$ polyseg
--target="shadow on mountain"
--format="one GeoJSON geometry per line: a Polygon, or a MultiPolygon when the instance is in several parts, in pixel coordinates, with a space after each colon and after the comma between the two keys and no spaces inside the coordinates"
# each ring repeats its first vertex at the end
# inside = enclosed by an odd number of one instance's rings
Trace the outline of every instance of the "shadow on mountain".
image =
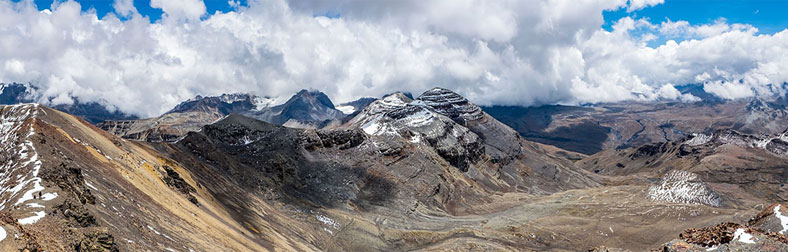
{"type": "Polygon", "coordinates": [[[321,131],[313,135],[303,130],[282,127],[237,115],[233,115],[214,124],[205,126],[201,132],[191,132],[177,144],[184,151],[188,152],[219,170],[218,172],[233,180],[237,185],[266,195],[267,199],[275,199],[294,204],[315,207],[337,207],[352,201],[356,206],[381,205],[391,198],[395,189],[394,184],[382,177],[369,173],[367,167],[353,167],[331,160],[323,160],[315,153],[325,151],[341,155],[343,160],[357,158],[350,149],[363,142],[363,133],[344,130],[334,131],[321,131]]]}
{"type": "Polygon", "coordinates": [[[592,154],[603,150],[603,144],[607,139],[611,128],[602,126],[593,121],[585,120],[580,123],[567,126],[563,126],[547,131],[547,127],[552,123],[552,116],[558,114],[580,114],[579,112],[592,109],[588,108],[556,105],[548,105],[537,107],[499,106],[483,107],[483,110],[495,118],[516,130],[521,135],[528,140],[550,145],[556,146],[563,149],[586,154],[592,154]]]}

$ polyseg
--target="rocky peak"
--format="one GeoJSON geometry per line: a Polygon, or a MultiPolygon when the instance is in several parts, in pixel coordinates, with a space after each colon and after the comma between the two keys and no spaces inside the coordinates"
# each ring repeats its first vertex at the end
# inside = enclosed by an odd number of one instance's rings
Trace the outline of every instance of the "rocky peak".
{"type": "Polygon", "coordinates": [[[733,130],[725,129],[727,130],[719,130],[711,134],[694,134],[689,136],[683,143],[690,146],[709,146],[714,147],[728,144],[746,148],[753,148],[762,149],[776,155],[788,155],[788,134],[784,133],[777,135],[760,135],[746,134],[733,130]]]}
{"type": "Polygon", "coordinates": [[[760,98],[756,97],[755,97],[748,103],[746,107],[747,111],[766,111],[770,109],[772,109],[771,108],[767,102],[760,98]]]}
{"type": "Polygon", "coordinates": [[[29,97],[34,89],[28,84],[14,83],[6,84],[0,83],[0,104],[15,104],[29,102],[33,100],[29,97]]]}
{"type": "Polygon", "coordinates": [[[272,106],[268,105],[261,109],[257,106],[258,109],[243,111],[240,114],[273,124],[296,128],[321,128],[339,124],[345,116],[341,111],[337,109],[327,95],[319,91],[302,90],[280,105],[272,106]]]}
{"type": "Polygon", "coordinates": [[[349,102],[343,103],[336,107],[336,108],[344,113],[344,114],[349,115],[360,112],[372,103],[378,100],[378,99],[370,97],[363,97],[356,100],[349,102]]]}
{"type": "Polygon", "coordinates": [[[284,104],[289,106],[298,105],[309,105],[319,107],[326,107],[332,109],[336,109],[333,103],[327,95],[319,91],[315,90],[308,90],[304,89],[300,91],[284,104]]]}
{"type": "Polygon", "coordinates": [[[217,112],[224,115],[255,108],[256,106],[254,103],[255,99],[254,95],[242,93],[235,93],[231,94],[223,94],[219,96],[208,96],[204,97],[199,95],[194,98],[181,103],[167,113],[198,112],[217,112]]]}
{"type": "Polygon", "coordinates": [[[422,102],[426,105],[431,107],[439,113],[444,115],[459,123],[464,124],[470,121],[475,121],[480,119],[484,116],[480,107],[470,102],[465,98],[458,94],[450,90],[437,87],[423,93],[423,94],[416,99],[422,102]]]}

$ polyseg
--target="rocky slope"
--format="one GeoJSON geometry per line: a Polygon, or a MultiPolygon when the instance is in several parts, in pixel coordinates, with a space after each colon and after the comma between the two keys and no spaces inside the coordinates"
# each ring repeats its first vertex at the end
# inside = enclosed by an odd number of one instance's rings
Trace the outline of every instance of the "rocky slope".
{"type": "Polygon", "coordinates": [[[55,110],[32,104],[0,107],[2,146],[0,153],[3,161],[0,197],[0,247],[4,251],[27,250],[34,251],[261,251],[276,247],[288,250],[310,250],[315,249],[296,236],[284,238],[278,228],[257,226],[256,232],[245,223],[235,221],[231,215],[217,203],[217,198],[195,181],[185,168],[146,146],[115,137],[92,126],[87,122],[55,110]]]}
{"type": "Polygon", "coordinates": [[[635,183],[652,183],[671,171],[687,171],[697,176],[689,180],[707,183],[720,194],[722,204],[738,205],[742,197],[750,197],[772,201],[782,202],[788,199],[785,183],[788,175],[785,170],[785,165],[788,161],[788,144],[785,133],[774,135],[752,135],[730,130],[721,130],[709,135],[697,134],[678,141],[644,145],[636,148],[604,151],[577,162],[579,166],[599,174],[612,175],[633,179],[635,183]]]}
{"type": "Polygon", "coordinates": [[[453,166],[472,176],[479,176],[478,181],[490,180],[483,175],[501,178],[504,183],[496,181],[485,182],[498,187],[514,189],[519,188],[535,193],[555,192],[577,186],[581,187],[596,184],[585,175],[574,170],[572,164],[561,158],[556,157],[538,146],[524,140],[515,132],[485,113],[478,107],[452,91],[440,88],[435,88],[427,91],[413,101],[402,93],[394,93],[374,102],[346,124],[345,127],[358,128],[370,135],[386,138],[403,138],[416,145],[425,145],[431,148],[453,166]]]}

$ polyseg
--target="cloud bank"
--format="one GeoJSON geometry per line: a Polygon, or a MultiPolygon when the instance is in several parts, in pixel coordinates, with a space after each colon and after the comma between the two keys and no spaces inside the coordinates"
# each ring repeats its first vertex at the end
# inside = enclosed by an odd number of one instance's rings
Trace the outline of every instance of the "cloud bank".
{"type": "Polygon", "coordinates": [[[730,24],[721,19],[711,24],[694,25],[684,21],[664,21],[660,23],[626,17],[618,20],[610,32],[602,29],[604,10],[636,10],[663,3],[659,0],[582,0],[578,1],[536,0],[525,1],[445,0],[372,1],[366,0],[252,0],[246,7],[230,0],[235,11],[208,13],[202,0],[173,1],[153,0],[150,6],[164,11],[163,19],[153,22],[139,14],[130,0],[115,0],[115,13],[100,18],[92,11],[82,12],[80,4],[72,1],[54,3],[48,10],[40,11],[31,0],[16,1],[0,0],[0,82],[29,82],[39,87],[50,103],[70,103],[72,96],[84,101],[106,101],[122,111],[143,116],[156,115],[195,95],[213,95],[230,92],[250,92],[260,95],[287,96],[303,88],[314,88],[325,92],[336,101],[346,101],[363,96],[377,96],[399,90],[420,92],[436,85],[453,89],[479,104],[520,105],[597,103],[630,100],[647,101],[664,99],[693,101],[697,98],[679,93],[673,85],[703,83],[707,92],[730,99],[762,95],[783,95],[788,75],[788,31],[765,35],[757,33],[757,28],[746,24],[730,24]],[[668,38],[664,44],[654,47],[647,46],[658,38],[668,38]],[[325,13],[339,13],[339,18],[326,18],[325,13]]]}

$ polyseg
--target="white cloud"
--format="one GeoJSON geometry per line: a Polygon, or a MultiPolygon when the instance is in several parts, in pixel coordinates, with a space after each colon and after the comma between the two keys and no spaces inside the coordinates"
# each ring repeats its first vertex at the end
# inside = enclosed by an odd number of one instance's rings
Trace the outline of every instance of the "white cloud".
{"type": "Polygon", "coordinates": [[[628,11],[630,12],[657,5],[664,3],[664,0],[630,0],[630,6],[628,7],[628,11]]]}
{"type": "Polygon", "coordinates": [[[550,103],[575,104],[585,103],[667,99],[694,101],[695,97],[680,95],[672,84],[704,82],[708,91],[727,98],[734,98],[785,93],[780,83],[788,81],[788,73],[782,70],[788,63],[788,31],[770,35],[758,35],[754,27],[742,24],[729,24],[724,20],[704,25],[694,25],[683,21],[652,23],[646,19],[622,18],[611,31],[602,30],[602,11],[652,5],[637,1],[613,0],[564,1],[554,0],[525,1],[435,0],[372,1],[362,0],[291,1],[273,0],[250,1],[248,7],[236,6],[234,12],[205,15],[205,4],[199,0],[174,1],[154,0],[150,5],[162,9],[166,14],[162,21],[153,23],[130,8],[127,0],[116,0],[116,12],[127,17],[123,22],[111,14],[101,20],[92,12],[83,13],[78,3],[70,1],[57,4],[49,11],[40,11],[28,1],[16,2],[0,0],[0,70],[0,82],[31,82],[55,102],[71,102],[61,94],[70,94],[84,101],[105,101],[123,111],[148,116],[156,115],[197,94],[214,95],[226,92],[251,92],[262,95],[289,95],[303,88],[315,88],[324,91],[337,101],[346,101],[362,96],[377,96],[395,91],[420,92],[434,86],[451,88],[480,104],[527,105],[550,103]],[[657,41],[655,37],[673,36],[682,42],[670,40],[653,49],[645,43],[657,41]],[[318,16],[333,11],[342,15],[334,19],[318,16]]]}
{"type": "Polygon", "coordinates": [[[202,0],[150,0],[150,6],[154,8],[158,8],[162,10],[166,15],[174,19],[179,19],[192,20],[199,19],[206,11],[206,6],[202,0]]]}
{"type": "Polygon", "coordinates": [[[678,90],[671,84],[667,83],[658,89],[657,93],[659,98],[663,99],[672,100],[678,100],[688,102],[694,102],[699,101],[701,99],[691,94],[683,94],[678,90]]]}
{"type": "Polygon", "coordinates": [[[733,82],[728,82],[716,81],[704,84],[704,91],[726,99],[737,99],[742,98],[751,97],[755,94],[751,86],[745,84],[733,82]]]}
{"type": "Polygon", "coordinates": [[[115,0],[113,3],[113,7],[115,10],[115,12],[121,16],[125,17],[129,17],[136,13],[138,13],[136,8],[134,5],[133,0],[115,0]]]}

